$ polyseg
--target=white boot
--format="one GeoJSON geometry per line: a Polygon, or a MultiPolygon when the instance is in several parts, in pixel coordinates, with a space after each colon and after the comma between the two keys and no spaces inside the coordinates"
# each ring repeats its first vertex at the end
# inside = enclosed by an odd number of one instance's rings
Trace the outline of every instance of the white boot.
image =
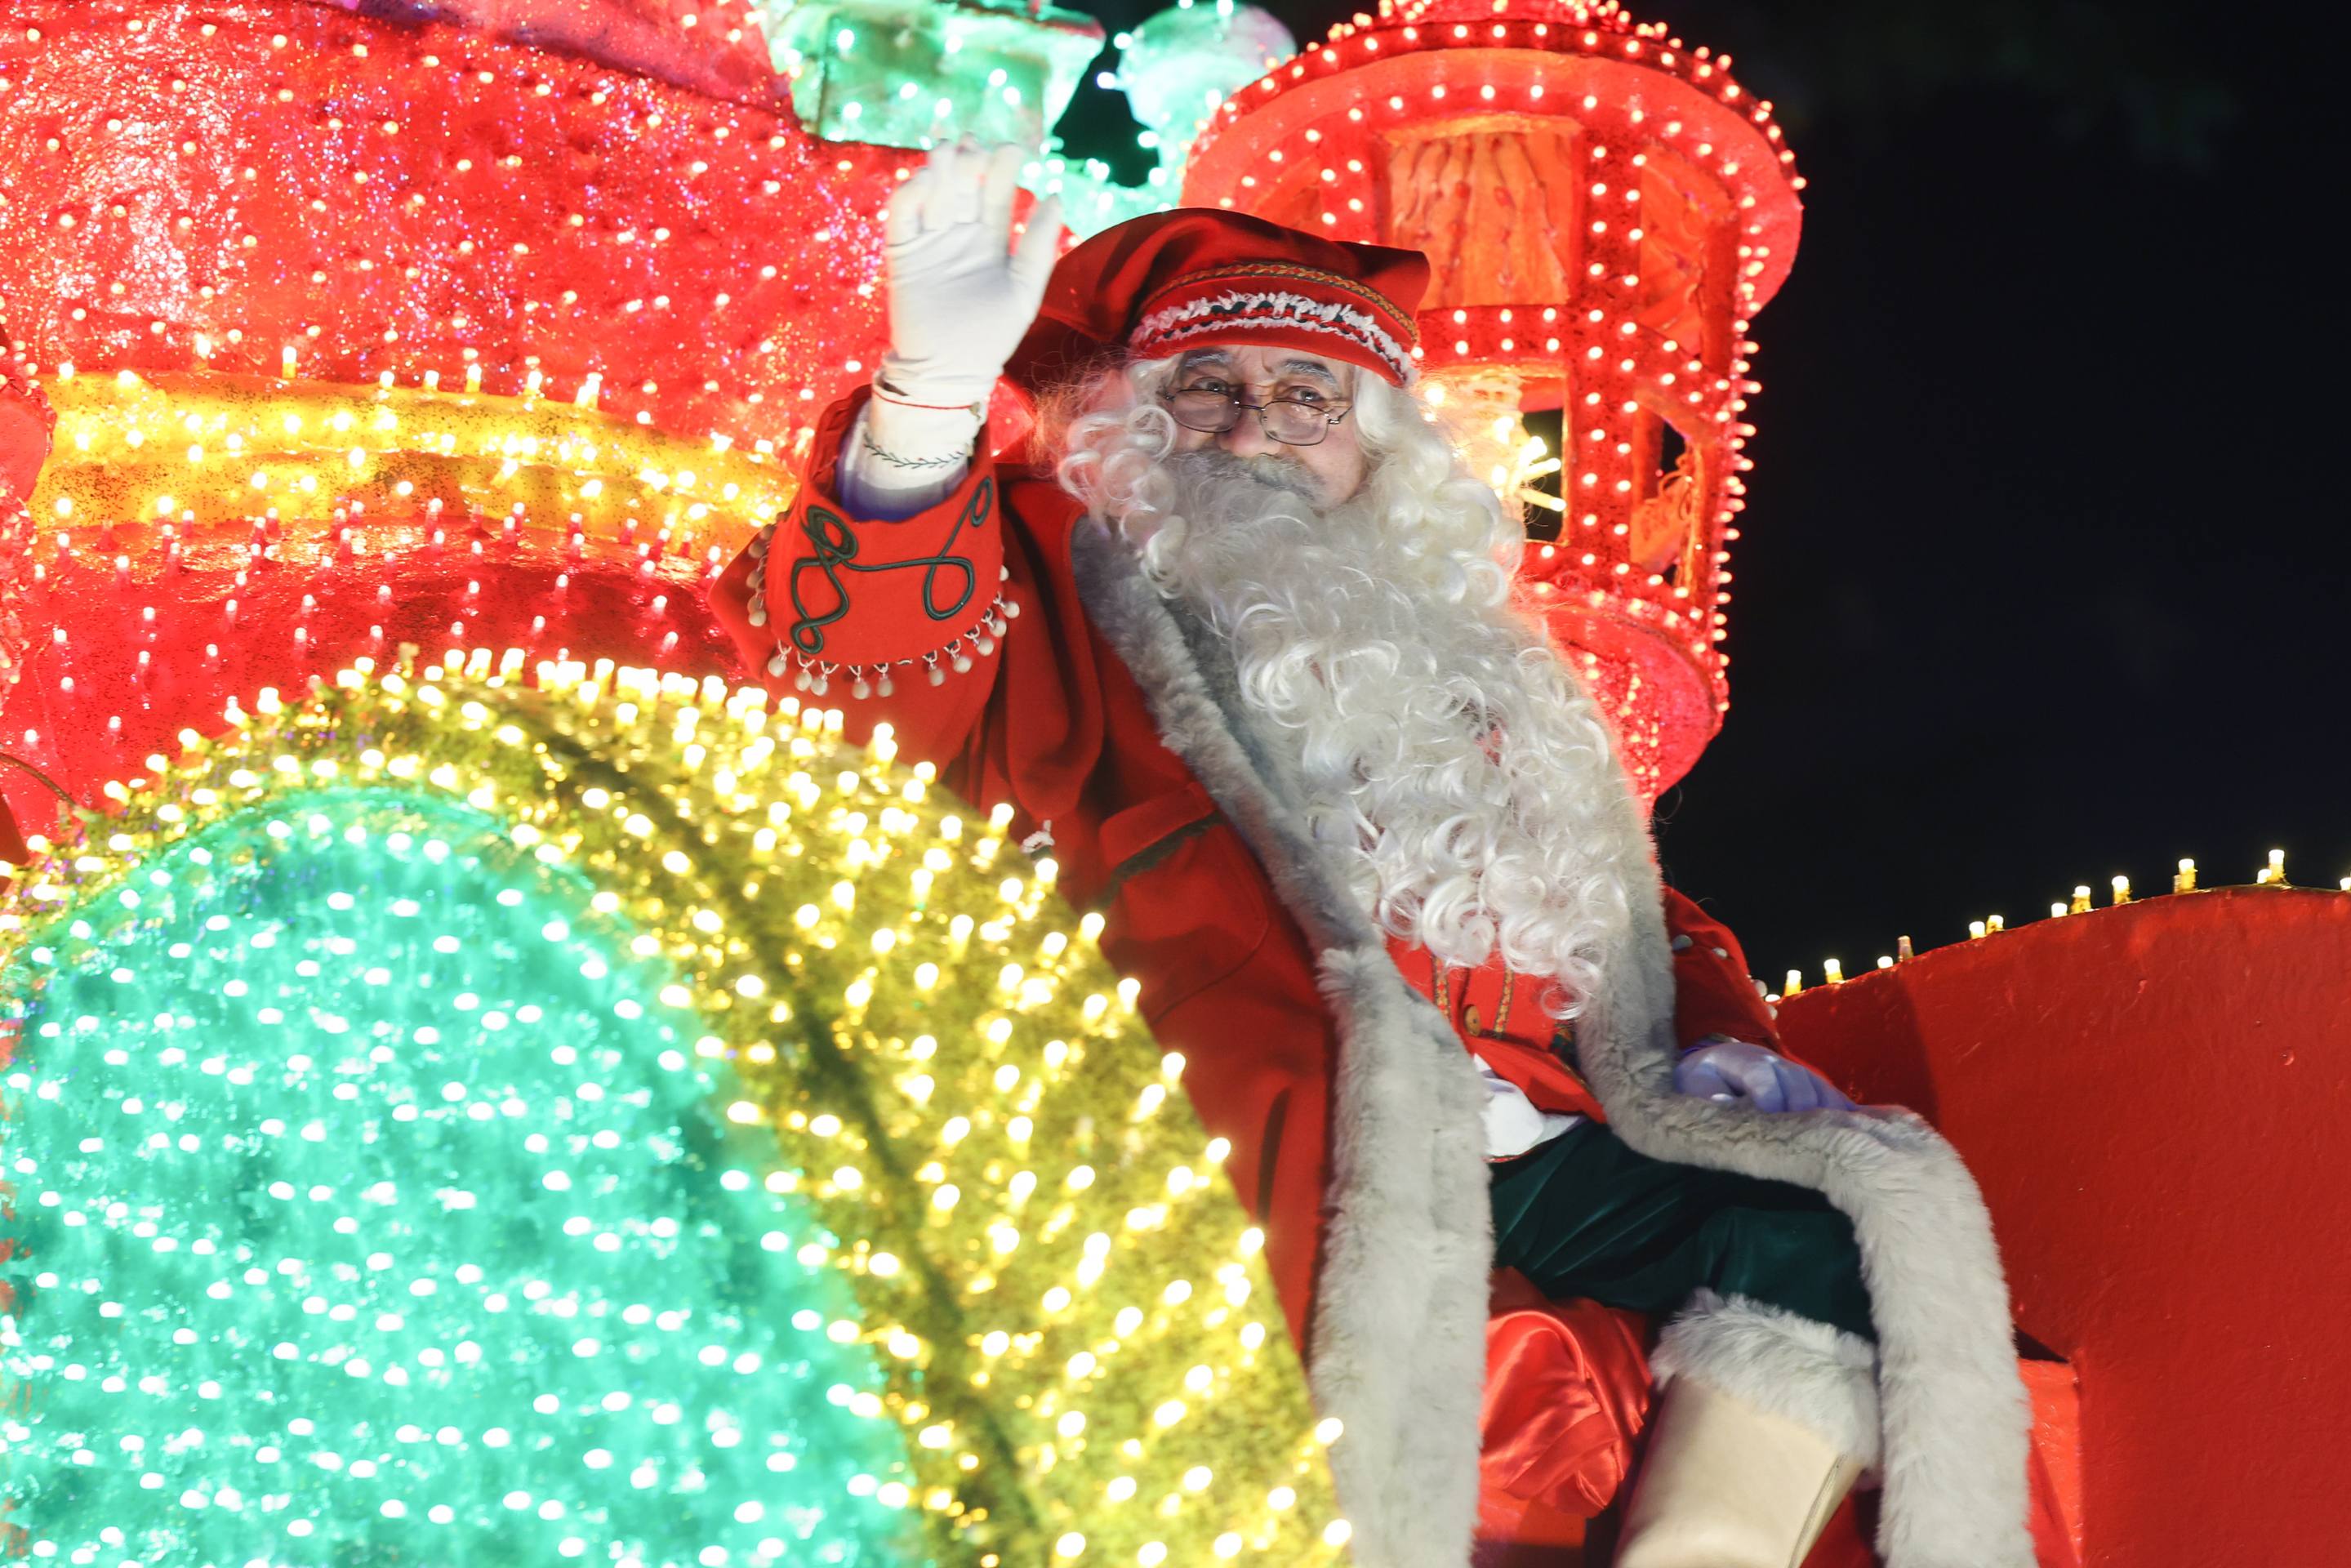
{"type": "Polygon", "coordinates": [[[1652,1422],[1648,1446],[1623,1524],[1614,1568],[1797,1568],[1865,1467],[1814,1432],[1682,1375],[1668,1385],[1652,1422]]]}

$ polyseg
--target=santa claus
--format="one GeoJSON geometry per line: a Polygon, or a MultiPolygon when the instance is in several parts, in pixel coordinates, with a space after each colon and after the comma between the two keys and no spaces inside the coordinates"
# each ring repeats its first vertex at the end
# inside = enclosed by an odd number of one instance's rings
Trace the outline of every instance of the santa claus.
{"type": "Polygon", "coordinates": [[[1772,1025],[1729,936],[1660,885],[1645,820],[1590,701],[1512,591],[1521,534],[1414,394],[1413,313],[1427,277],[1417,254],[1330,241],[1227,212],[1182,210],[1123,224],[1061,256],[1050,203],[1013,238],[1017,150],[943,149],[900,190],[888,219],[892,349],[875,379],[822,421],[800,497],[722,578],[716,607],[756,669],[843,711],[852,735],[882,724],[967,799],[1014,807],[1016,833],[1060,863],[1061,890],[1105,919],[1101,940],[1161,1042],[1189,1059],[1185,1082],[1254,1215],[1321,1407],[1344,1423],[1331,1458],[1366,1568],[1459,1568],[1472,1552],[1489,1272],[1512,1266],[1552,1299],[1584,1299],[1668,1318],[1652,1359],[1661,1394],[1615,1560],[1627,1568],[1790,1568],[1857,1477],[1883,1479],[1880,1548],[1894,1565],[2027,1565],[2025,1426],[1998,1258],[1980,1198],[1949,1147],[1908,1113],[1861,1108],[1771,1049],[1772,1025]],[[1040,418],[1027,465],[997,454],[986,411],[1000,373],[1033,395],[1040,418]]]}

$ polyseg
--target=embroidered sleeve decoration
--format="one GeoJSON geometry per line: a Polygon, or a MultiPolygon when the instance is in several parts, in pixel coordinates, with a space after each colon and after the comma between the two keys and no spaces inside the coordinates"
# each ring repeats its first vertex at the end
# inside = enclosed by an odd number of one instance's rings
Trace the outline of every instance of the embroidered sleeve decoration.
{"type": "Polygon", "coordinates": [[[767,593],[778,573],[790,614],[767,672],[780,676],[798,666],[798,688],[823,695],[834,674],[847,674],[855,696],[892,694],[892,666],[923,664],[931,685],[942,684],[947,670],[968,671],[975,654],[988,655],[1019,608],[1004,596],[1001,531],[988,528],[997,499],[994,476],[983,473],[965,492],[922,517],[903,523],[854,525],[820,500],[810,497],[787,522],[795,552],[770,565],[777,527],[765,528],[751,548],[758,565],[748,608],[752,625],[768,624],[767,593]],[[999,590],[976,620],[961,625],[991,570],[999,590]],[[958,626],[954,637],[939,637],[941,623],[958,626]],[[941,519],[947,527],[931,543],[941,519]]]}
{"type": "Polygon", "coordinates": [[[994,480],[989,476],[977,486],[941,549],[935,554],[881,563],[858,564],[859,539],[838,515],[813,503],[804,509],[800,524],[812,553],[793,561],[789,576],[789,593],[797,616],[788,633],[794,647],[809,655],[821,655],[825,647],[824,629],[848,613],[848,596],[839,572],[880,573],[924,569],[920,602],[925,614],[932,621],[950,620],[967,605],[978,583],[971,559],[952,552],[965,528],[984,526],[990,508],[994,480]],[[818,601],[831,600],[831,609],[812,609],[804,595],[804,577],[812,570],[822,575],[828,591],[818,601]],[[951,603],[939,603],[941,572],[957,591],[951,603]]]}

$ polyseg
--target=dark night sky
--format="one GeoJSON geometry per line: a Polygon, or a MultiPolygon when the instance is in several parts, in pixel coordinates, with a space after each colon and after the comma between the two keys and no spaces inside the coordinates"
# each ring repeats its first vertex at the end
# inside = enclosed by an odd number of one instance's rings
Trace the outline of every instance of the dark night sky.
{"type": "MultiPolygon", "coordinates": [[[[2207,7],[1993,0],[1967,8],[1850,0],[1657,0],[1633,11],[1733,55],[1740,79],[1776,103],[1808,183],[1804,235],[1790,284],[1757,319],[1756,469],[1733,562],[1731,707],[1723,734],[1658,812],[1667,875],[1740,930],[1760,976],[1839,956],[1854,973],[1909,933],[1921,949],[1964,937],[1968,921],[1998,911],[2014,924],[2120,872],[2151,892],[2189,854],[2208,883],[2248,881],[2274,845],[2297,883],[2331,886],[2351,872],[2350,755],[2338,630],[2351,591],[2346,507],[2315,460],[2343,449],[2335,421],[2347,263],[2331,228],[2342,189],[2340,90],[2284,79],[2290,30],[2219,31],[2207,7]]],[[[1093,99],[1063,123],[1074,151],[1101,151],[1132,132],[1093,99]]],[[[1304,43],[1354,7],[1273,3],[1304,43]]],[[[1089,5],[1113,33],[1156,6],[1089,5]]]]}

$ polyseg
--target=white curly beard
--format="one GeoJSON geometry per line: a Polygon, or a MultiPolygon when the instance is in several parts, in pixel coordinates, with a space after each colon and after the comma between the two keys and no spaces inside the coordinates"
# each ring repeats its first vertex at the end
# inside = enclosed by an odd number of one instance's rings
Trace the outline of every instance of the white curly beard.
{"type": "Polygon", "coordinates": [[[1510,601],[1507,570],[1495,561],[1490,495],[1480,516],[1464,516],[1459,479],[1405,507],[1395,476],[1378,472],[1348,501],[1322,509],[1301,468],[1276,456],[1242,459],[1215,448],[1155,458],[1160,482],[1137,485],[1166,504],[1132,507],[1118,519],[1162,592],[1186,602],[1230,642],[1243,697],[1289,745],[1309,802],[1309,827],[1321,841],[1343,847],[1364,904],[1388,933],[1418,942],[1447,964],[1476,967],[1499,951],[1514,970],[1558,981],[1550,1010],[1571,1017],[1593,989],[1600,949],[1626,921],[1626,871],[1604,849],[1618,838],[1602,826],[1608,792],[1625,788],[1604,730],[1544,636],[1510,601]]]}

